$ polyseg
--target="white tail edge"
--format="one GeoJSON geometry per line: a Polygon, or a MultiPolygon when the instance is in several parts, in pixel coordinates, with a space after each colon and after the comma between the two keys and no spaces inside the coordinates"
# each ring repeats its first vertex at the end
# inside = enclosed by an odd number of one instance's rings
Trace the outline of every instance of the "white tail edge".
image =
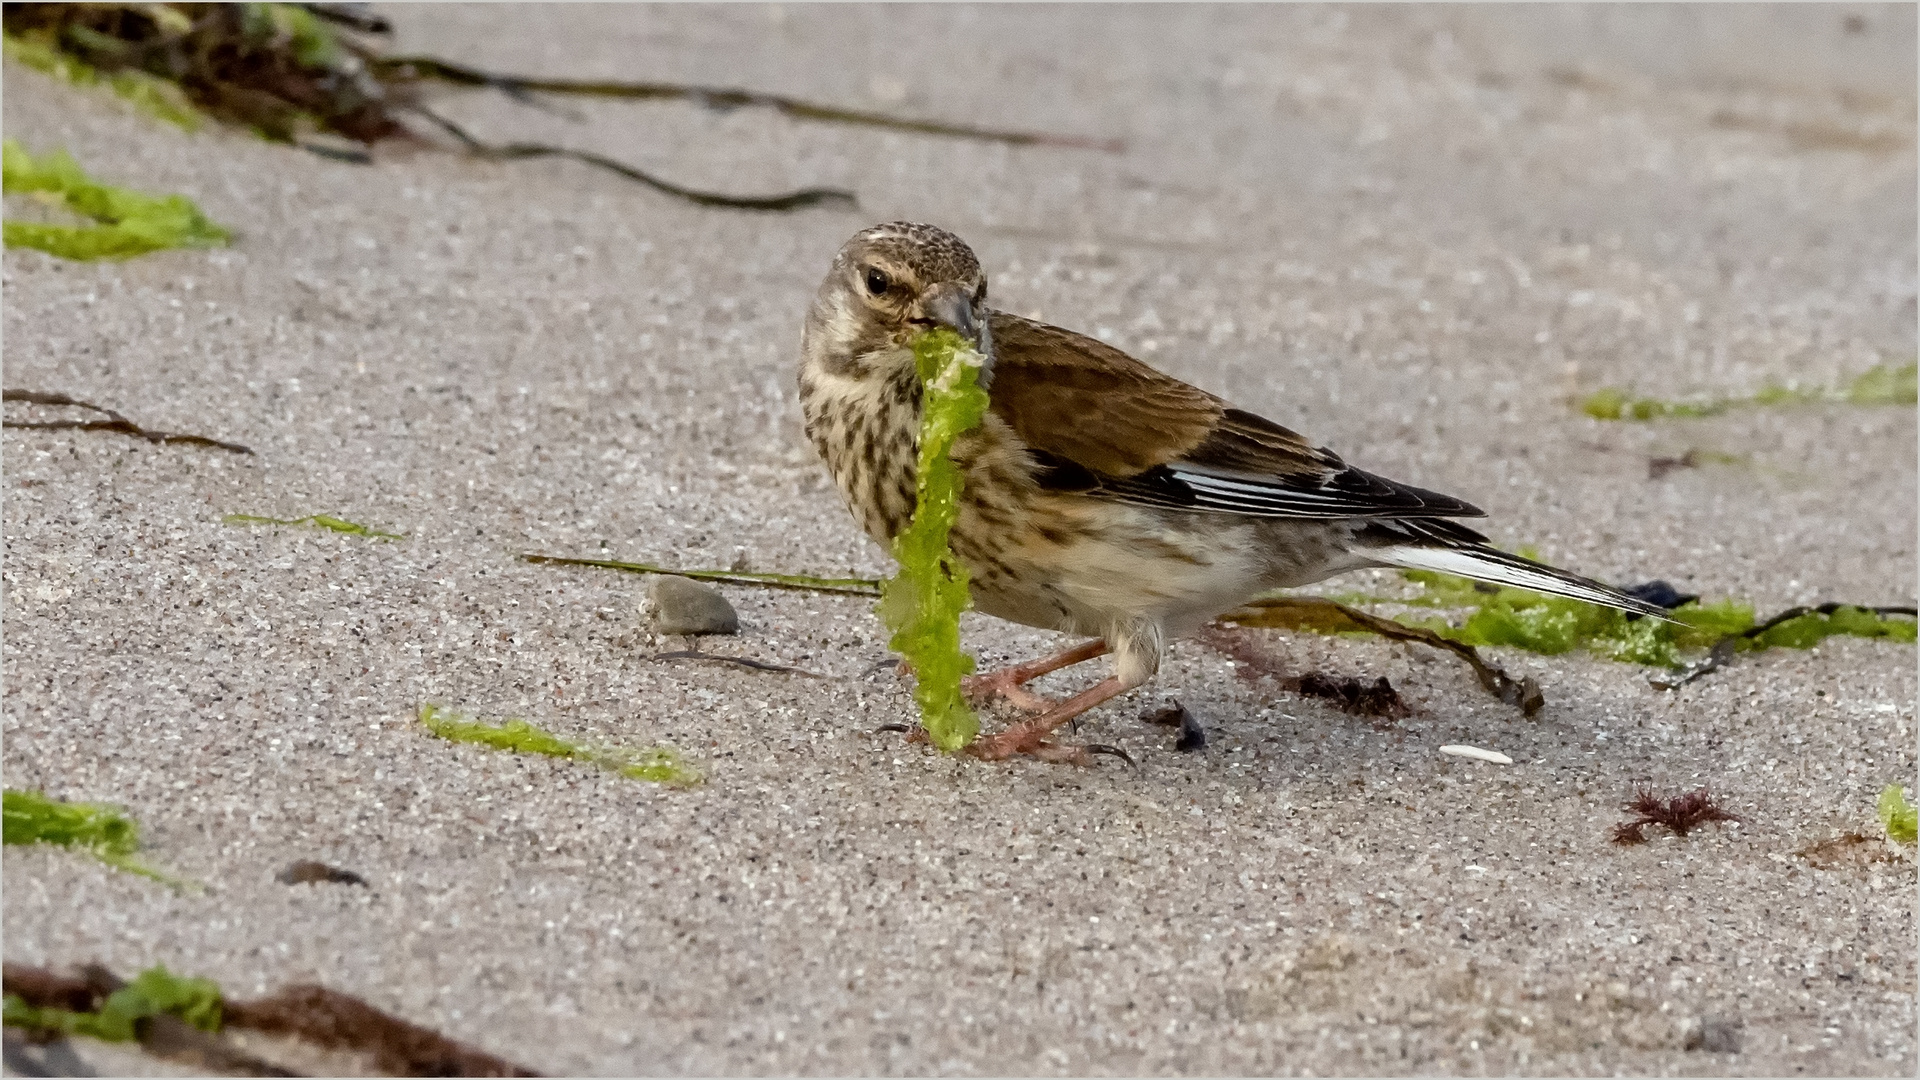
{"type": "Polygon", "coordinates": [[[1375,549],[1368,554],[1380,562],[1397,567],[1442,573],[1574,599],[1673,622],[1665,609],[1626,595],[1605,585],[1569,573],[1489,549],[1400,545],[1375,549]]]}

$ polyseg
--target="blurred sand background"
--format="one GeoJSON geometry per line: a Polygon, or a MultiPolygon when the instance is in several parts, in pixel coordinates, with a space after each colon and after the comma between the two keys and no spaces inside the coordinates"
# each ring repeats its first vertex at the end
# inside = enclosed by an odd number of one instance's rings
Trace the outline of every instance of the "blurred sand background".
{"type": "MultiPolygon", "coordinates": [[[[644,578],[516,562],[521,551],[810,573],[885,573],[801,439],[792,381],[802,312],[839,243],[872,221],[911,217],[952,227],[980,252],[999,305],[1087,331],[1334,447],[1358,465],[1482,504],[1494,538],[1596,576],[1754,602],[1915,602],[1916,411],[1838,406],[1743,410],[1707,420],[1608,425],[1569,405],[1602,385],[1659,397],[1749,394],[1770,382],[1831,383],[1916,354],[1915,13],[1903,7],[391,7],[396,47],[512,73],[733,84],[908,115],[1126,139],[1124,154],[1004,147],[670,104],[565,103],[573,118],[485,94],[447,94],[439,107],[486,137],[561,140],[694,184],[753,194],[823,183],[857,190],[861,209],[759,214],[691,207],[569,161],[493,164],[384,148],[362,167],[218,130],[189,135],[9,64],[4,131],[37,151],[63,145],[102,180],[191,196],[238,235],[232,248],[81,265],[15,249],[4,254],[5,383],[98,401],[151,426],[249,443],[257,458],[78,432],[5,432],[5,784],[123,805],[145,826],[149,861],[207,886],[180,893],[65,851],[5,850],[5,959],[207,974],[238,996],[316,980],[548,1073],[1914,1073],[1914,858],[1817,865],[1797,852],[1849,830],[1876,831],[1874,795],[1916,773],[1914,649],[1854,638],[1750,657],[1675,694],[1650,689],[1645,670],[1581,655],[1498,654],[1549,698],[1533,721],[1488,698],[1455,663],[1380,641],[1274,636],[1291,668],[1392,679],[1418,712],[1387,727],[1238,679],[1220,654],[1183,642],[1155,684],[1100,712],[1082,735],[1128,747],[1140,770],[951,761],[874,728],[912,716],[867,600],[728,588],[744,633],[702,647],[807,668],[824,680],[648,659],[685,643],[652,635],[637,606],[644,578]],[[413,721],[423,701],[609,743],[677,745],[709,778],[689,791],[434,740],[413,721]],[[1606,842],[1636,786],[1676,793],[1705,783],[1747,821],[1625,849],[1606,842]],[[221,525],[223,514],[336,515],[408,536],[404,541],[221,525]],[[1211,746],[1189,756],[1140,718],[1177,697],[1209,728],[1211,746]],[[372,886],[281,886],[273,874],[296,857],[354,869],[372,886]],[[1650,478],[1647,460],[1693,449],[1742,458],[1650,478]],[[1439,756],[1451,741],[1501,749],[1512,767],[1439,756]]],[[[1056,646],[1053,636],[968,617],[968,642],[988,665],[1056,646]]],[[[80,1052],[105,1071],[171,1068],[87,1043],[80,1052]]]]}

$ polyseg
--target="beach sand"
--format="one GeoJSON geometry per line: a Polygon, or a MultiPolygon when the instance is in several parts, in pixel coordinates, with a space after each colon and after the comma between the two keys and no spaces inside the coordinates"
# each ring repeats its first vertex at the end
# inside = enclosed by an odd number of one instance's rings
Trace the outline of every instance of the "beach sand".
{"type": "MultiPolygon", "coordinates": [[[[638,575],[519,562],[521,552],[801,573],[882,576],[889,560],[857,531],[800,432],[794,378],[802,313],[839,244],[881,219],[936,221],[975,246],[999,306],[1088,332],[1333,447],[1358,466],[1481,504],[1492,539],[1597,577],[1749,601],[1763,614],[1803,602],[1915,603],[1916,410],[1815,404],[1637,424],[1594,421],[1573,404],[1601,386],[1659,398],[1750,395],[1772,382],[1827,385],[1916,356],[1913,8],[394,7],[395,47],[513,73],[738,84],[871,110],[1126,140],[1123,154],[901,135],[683,103],[523,102],[450,90],[435,105],[490,140],[559,140],[698,185],[755,195],[815,184],[855,189],[861,207],[770,214],[696,208],[572,161],[488,162],[388,146],[362,167],[217,129],[189,135],[10,63],[4,131],[36,151],[64,146],[103,181],[190,196],[237,235],[232,247],[81,265],[18,249],[4,254],[5,386],[73,394],[153,427],[244,442],[255,457],[94,432],[5,431],[4,782],[123,807],[143,825],[148,862],[205,887],[178,891],[63,850],[9,847],[4,855],[6,960],[204,974],[238,998],[314,980],[545,1073],[1687,1073],[1912,1075],[1916,1067],[1914,851],[1871,840],[1827,860],[1807,848],[1854,830],[1878,838],[1875,796],[1916,773],[1914,647],[1852,638],[1754,654],[1675,693],[1650,688],[1647,669],[1580,654],[1492,653],[1548,698],[1532,720],[1490,698],[1451,658],[1371,639],[1262,635],[1288,671],[1391,678],[1415,712],[1382,725],[1238,676],[1219,652],[1181,641],[1153,684],[1092,715],[1079,736],[1126,747],[1139,769],[952,760],[877,727],[914,719],[869,600],[723,586],[743,629],[701,649],[803,668],[818,678],[651,657],[689,644],[651,633],[638,575]],[[606,745],[673,745],[707,780],[689,789],[436,740],[415,721],[423,702],[606,745]],[[1705,785],[1743,821],[1625,848],[1608,843],[1636,789],[1675,794],[1705,785]],[[232,515],[337,515],[405,538],[222,524],[232,515]],[[1144,718],[1177,698],[1209,731],[1206,751],[1185,755],[1144,718]],[[308,857],[358,872],[369,887],[276,884],[281,866],[308,857]],[[1451,742],[1503,751],[1508,766],[1440,755],[1451,742]],[[1702,464],[1650,479],[1648,459],[1693,451],[1702,464]]],[[[968,615],[966,638],[986,666],[1060,646],[1060,637],[968,615]]],[[[174,1068],[82,1041],[80,1054],[105,1070],[174,1068]]],[[[1398,579],[1360,573],[1322,590],[1390,590],[1398,579]]],[[[1048,678],[1047,693],[1084,686],[1091,670],[1048,678]]]]}

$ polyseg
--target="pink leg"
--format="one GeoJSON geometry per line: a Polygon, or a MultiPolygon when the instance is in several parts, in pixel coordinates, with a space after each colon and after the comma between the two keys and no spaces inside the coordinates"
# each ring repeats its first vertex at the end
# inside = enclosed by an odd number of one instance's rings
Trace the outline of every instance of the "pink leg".
{"type": "Polygon", "coordinates": [[[1076,717],[1133,688],[1136,684],[1112,675],[1077,695],[1053,706],[1041,714],[994,735],[981,737],[967,747],[966,752],[983,760],[998,761],[1019,753],[1025,753],[1050,762],[1076,764],[1089,764],[1092,756],[1086,747],[1054,743],[1049,738],[1053,731],[1076,717]]]}
{"type": "Polygon", "coordinates": [[[1039,712],[1052,708],[1055,703],[1024,689],[1024,684],[1045,674],[1104,655],[1110,650],[1105,640],[1096,639],[1043,658],[963,680],[963,689],[967,696],[977,702],[999,695],[1023,710],[1039,712]]]}

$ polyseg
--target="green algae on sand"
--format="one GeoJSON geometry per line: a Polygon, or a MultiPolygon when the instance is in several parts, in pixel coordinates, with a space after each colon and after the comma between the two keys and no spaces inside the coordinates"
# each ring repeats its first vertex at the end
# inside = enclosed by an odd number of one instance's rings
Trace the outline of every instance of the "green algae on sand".
{"type": "Polygon", "coordinates": [[[1900,785],[1891,783],[1881,792],[1877,804],[1877,809],[1888,838],[1893,841],[1911,845],[1920,842],[1920,809],[1907,800],[1900,785]]]}
{"type": "Polygon", "coordinates": [[[5,246],[34,248],[62,258],[83,261],[104,258],[124,258],[171,248],[223,246],[230,238],[228,231],[210,222],[192,200],[180,195],[157,196],[101,184],[88,177],[72,157],[60,150],[36,160],[15,140],[4,141],[4,192],[9,195],[31,195],[93,222],[85,225],[6,219],[3,228],[5,246]]]}
{"type": "Polygon", "coordinates": [[[621,747],[596,747],[568,742],[521,719],[510,719],[498,726],[468,720],[465,716],[430,703],[420,705],[418,719],[430,732],[444,739],[522,753],[531,753],[592,764],[631,779],[681,786],[695,785],[704,779],[698,770],[682,762],[676,752],[664,747],[637,749],[621,747]]]}
{"type": "Polygon", "coordinates": [[[271,525],[293,526],[309,524],[343,534],[366,536],[384,540],[397,540],[405,538],[405,534],[389,533],[329,515],[316,514],[294,519],[284,519],[242,514],[227,514],[222,519],[223,524],[240,526],[271,525]]]}
{"type": "Polygon", "coordinates": [[[1843,387],[1833,388],[1769,385],[1750,397],[1683,401],[1665,401],[1647,398],[1632,398],[1619,389],[1609,388],[1594,392],[1581,402],[1581,411],[1594,419],[1642,421],[1664,418],[1693,418],[1717,415],[1734,408],[1820,403],[1840,403],[1866,406],[1883,405],[1913,405],[1920,400],[1920,363],[1901,366],[1878,365],[1849,380],[1843,387]]]}
{"type": "Polygon", "coordinates": [[[50,844],[84,850],[110,866],[169,884],[179,883],[143,864],[134,857],[140,846],[137,823],[119,811],[103,804],[62,802],[34,790],[6,789],[0,800],[0,837],[5,845],[50,844]]]}
{"type": "Polygon", "coordinates": [[[934,745],[948,753],[964,747],[978,734],[979,720],[962,695],[961,680],[975,669],[973,659],[960,650],[958,618],[971,605],[967,569],[951,552],[947,539],[958,514],[962,478],[949,453],[958,437],[981,424],[988,406],[988,393],[977,384],[984,357],[953,330],[937,329],[917,336],[913,349],[922,392],[915,510],[909,526],[894,539],[892,553],[899,565],[897,574],[883,583],[877,613],[893,633],[888,646],[912,664],[923,726],[934,745]]]}
{"type": "Polygon", "coordinates": [[[222,1016],[222,995],[217,985],[208,979],[175,976],[162,965],[147,969],[107,997],[97,1012],[82,1012],[62,1008],[31,1005],[17,994],[6,994],[4,1001],[5,1023],[7,1027],[85,1036],[109,1042],[131,1042],[139,1038],[138,1022],[160,1015],[173,1015],[196,1028],[210,1032],[220,1029],[222,1016]]]}
{"type": "Polygon", "coordinates": [[[1673,669],[1684,667],[1683,651],[1710,648],[1726,639],[1742,652],[1777,647],[1808,648],[1831,636],[1844,635],[1914,643],[1917,623],[1910,617],[1845,604],[1795,611],[1760,624],[1751,605],[1728,599],[1710,604],[1690,603],[1670,612],[1671,623],[1648,618],[1633,619],[1614,609],[1516,588],[1483,586],[1460,577],[1423,571],[1405,571],[1404,577],[1424,587],[1424,595],[1410,602],[1416,605],[1470,610],[1460,626],[1439,619],[1405,620],[1409,625],[1424,626],[1449,639],[1473,646],[1510,646],[1552,656],[1581,648],[1613,660],[1673,669]]]}

